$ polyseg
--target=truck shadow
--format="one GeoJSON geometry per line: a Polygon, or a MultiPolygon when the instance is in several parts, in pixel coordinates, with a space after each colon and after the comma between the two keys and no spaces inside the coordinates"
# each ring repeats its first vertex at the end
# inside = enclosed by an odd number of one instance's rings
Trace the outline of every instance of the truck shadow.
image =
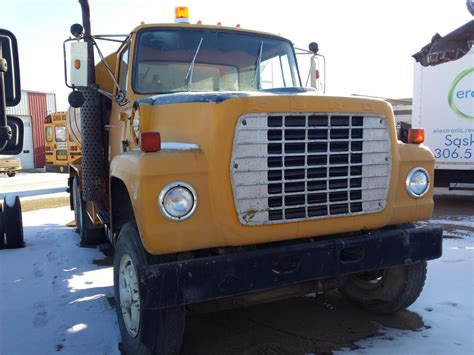
{"type": "Polygon", "coordinates": [[[336,290],[327,293],[276,302],[240,309],[204,314],[188,314],[183,346],[181,354],[294,354],[330,354],[335,350],[342,348],[357,349],[356,341],[376,335],[383,337],[383,327],[411,330],[419,330],[424,328],[424,323],[418,314],[408,311],[402,311],[390,316],[379,316],[361,310],[346,302],[336,290]]]}
{"type": "MultiPolygon", "coordinates": [[[[260,355],[295,354],[330,354],[340,348],[359,349],[357,341],[376,335],[389,341],[394,339],[384,335],[385,327],[411,331],[418,331],[426,329],[422,319],[418,314],[408,311],[402,311],[392,315],[377,315],[363,311],[349,303],[336,291],[329,292],[237,309],[210,313],[196,313],[195,309],[200,310],[198,305],[187,311],[186,326],[181,354],[211,355],[232,354],[260,355]]],[[[111,266],[113,257],[106,257],[102,259],[93,260],[93,264],[100,266],[111,266]]],[[[115,307],[113,296],[108,298],[110,306],[115,307]]]]}

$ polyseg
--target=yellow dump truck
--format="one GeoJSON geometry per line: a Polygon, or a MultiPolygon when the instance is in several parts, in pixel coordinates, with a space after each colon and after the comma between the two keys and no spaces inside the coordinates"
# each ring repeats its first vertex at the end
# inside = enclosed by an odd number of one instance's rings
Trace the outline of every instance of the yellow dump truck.
{"type": "Polygon", "coordinates": [[[118,321],[126,354],[178,353],[184,329],[185,306],[213,305],[219,309],[290,297],[337,287],[350,301],[373,312],[390,313],[405,308],[416,300],[425,282],[427,261],[441,256],[442,229],[430,226],[417,226],[412,222],[430,219],[433,210],[432,181],[434,162],[432,153],[420,143],[419,135],[408,145],[397,140],[392,107],[384,101],[364,98],[326,96],[302,87],[292,42],[280,36],[245,29],[184,23],[140,25],[125,37],[118,50],[93,68],[92,45],[105,36],[91,36],[86,1],[82,1],[85,24],[72,26],[73,37],[64,43],[71,46],[70,105],[81,106],[83,162],[72,166],[69,184],[78,227],[83,244],[108,242],[114,247],[114,286],[118,321]]]}

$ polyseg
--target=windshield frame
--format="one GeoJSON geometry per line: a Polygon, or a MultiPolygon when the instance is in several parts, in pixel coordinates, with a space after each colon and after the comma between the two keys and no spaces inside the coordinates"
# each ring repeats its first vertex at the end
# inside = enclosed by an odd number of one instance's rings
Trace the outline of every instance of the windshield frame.
{"type": "MultiPolygon", "coordinates": [[[[186,26],[166,25],[162,26],[158,25],[141,27],[136,31],[133,46],[133,62],[129,64],[129,76],[130,74],[129,85],[132,92],[138,95],[154,95],[169,94],[181,92],[188,92],[186,90],[165,92],[140,92],[136,87],[135,78],[137,74],[137,68],[139,51],[138,47],[141,33],[144,32],[153,30],[162,31],[188,31],[215,32],[239,34],[261,38],[266,38],[283,42],[286,42],[291,48],[288,54],[292,55],[294,59],[295,83],[296,84],[295,88],[303,88],[295,49],[293,43],[289,40],[283,37],[263,32],[218,27],[218,28],[211,26],[186,26]]],[[[264,91],[268,90],[259,88],[260,89],[250,90],[255,92],[264,91]]],[[[206,91],[218,93],[223,91],[206,91]]],[[[247,90],[238,90],[235,92],[241,92],[247,90]]],[[[286,87],[280,89],[287,89],[292,87],[286,87]]],[[[202,91],[191,91],[190,92],[204,92],[202,91]]]]}

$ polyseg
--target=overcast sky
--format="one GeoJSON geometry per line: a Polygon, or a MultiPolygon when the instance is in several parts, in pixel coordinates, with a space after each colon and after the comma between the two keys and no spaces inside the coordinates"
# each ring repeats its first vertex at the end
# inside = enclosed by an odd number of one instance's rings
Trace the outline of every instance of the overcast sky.
{"type": "MultiPolygon", "coordinates": [[[[412,97],[413,63],[411,56],[427,43],[437,31],[443,36],[472,19],[466,8],[466,0],[391,0],[309,0],[279,1],[257,0],[220,1],[202,0],[167,1],[153,0],[90,0],[93,34],[126,34],[143,21],[147,23],[168,23],[174,21],[174,6],[188,5],[192,24],[200,20],[207,24],[215,24],[219,21],[228,26],[239,24],[244,28],[280,34],[290,39],[297,46],[306,48],[309,42],[316,41],[327,60],[327,91],[332,94],[355,94],[397,98],[412,97]]],[[[69,37],[70,24],[81,21],[80,5],[77,0],[0,0],[0,26],[15,33],[19,42],[22,89],[57,93],[57,110],[66,110],[68,90],[64,84],[62,42],[69,37]]],[[[301,77],[306,78],[307,72],[302,70],[301,77]]]]}

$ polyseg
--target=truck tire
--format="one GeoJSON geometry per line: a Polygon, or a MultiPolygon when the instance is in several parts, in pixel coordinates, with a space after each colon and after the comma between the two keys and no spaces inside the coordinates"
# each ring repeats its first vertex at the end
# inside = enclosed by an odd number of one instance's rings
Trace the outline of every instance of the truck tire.
{"type": "Polygon", "coordinates": [[[81,193],[79,185],[79,181],[77,175],[73,179],[73,189],[72,187],[73,195],[73,199],[74,213],[76,225],[76,231],[80,236],[81,242],[81,246],[87,246],[96,245],[102,243],[105,239],[105,233],[104,229],[100,226],[94,225],[88,216],[86,208],[83,202],[81,193]]]}
{"type": "Polygon", "coordinates": [[[9,248],[20,248],[24,246],[24,241],[22,219],[21,209],[21,205],[20,200],[18,196],[7,195],[4,199],[3,210],[3,226],[5,235],[6,247],[9,248]]]}
{"type": "Polygon", "coordinates": [[[132,223],[127,223],[121,229],[114,253],[114,289],[116,309],[123,346],[126,354],[130,355],[135,354],[178,354],[180,350],[184,331],[185,315],[184,306],[170,308],[158,310],[146,310],[142,308],[142,300],[139,295],[143,293],[143,286],[139,284],[139,272],[144,266],[156,263],[157,259],[146,252],[141,243],[136,225],[132,223]]]}
{"type": "Polygon", "coordinates": [[[8,173],[7,171],[7,176],[10,177],[14,177],[16,174],[16,172],[14,171],[9,171],[8,173]]]}
{"type": "Polygon", "coordinates": [[[423,288],[426,279],[427,267],[427,262],[417,262],[417,263],[396,267],[362,273],[350,276],[339,290],[344,297],[352,303],[368,311],[380,314],[390,314],[406,308],[412,304],[419,296],[423,288]]]}

